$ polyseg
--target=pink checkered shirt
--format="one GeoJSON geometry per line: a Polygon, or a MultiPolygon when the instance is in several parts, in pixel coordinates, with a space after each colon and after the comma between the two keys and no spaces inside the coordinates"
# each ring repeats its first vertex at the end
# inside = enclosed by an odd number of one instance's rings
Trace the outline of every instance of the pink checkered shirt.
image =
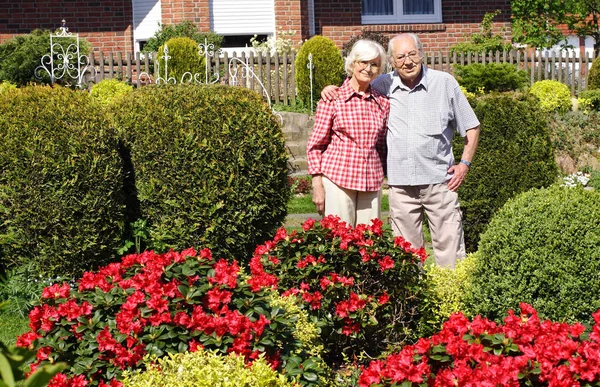
{"type": "Polygon", "coordinates": [[[376,191],[380,189],[383,181],[386,157],[386,148],[385,139],[390,105],[387,98],[370,87],[367,93],[362,95],[354,91],[350,85],[348,78],[338,90],[338,98],[334,101],[319,101],[316,112],[314,126],[307,145],[308,172],[312,175],[323,174],[338,186],[348,189],[359,191],[376,191]]]}

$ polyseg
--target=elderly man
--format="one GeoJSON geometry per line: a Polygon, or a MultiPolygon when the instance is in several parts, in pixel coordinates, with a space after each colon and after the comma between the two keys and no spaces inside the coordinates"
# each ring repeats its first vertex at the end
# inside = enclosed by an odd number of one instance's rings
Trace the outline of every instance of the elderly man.
{"type": "MultiPolygon", "coordinates": [[[[462,216],[456,191],[464,181],[471,165],[478,143],[480,123],[455,79],[448,73],[427,68],[422,62],[423,46],[416,34],[404,33],[390,39],[388,52],[395,71],[380,76],[372,82],[372,87],[390,99],[390,111],[387,136],[387,170],[389,190],[390,221],[395,234],[403,237],[415,247],[424,246],[422,228],[423,214],[427,214],[436,263],[440,265],[453,268],[457,260],[465,256],[464,237],[462,226],[462,216]],[[455,131],[465,139],[465,147],[459,162],[455,163],[452,150],[452,142],[455,131]]],[[[330,88],[323,93],[330,98],[335,95],[330,88]]]]}

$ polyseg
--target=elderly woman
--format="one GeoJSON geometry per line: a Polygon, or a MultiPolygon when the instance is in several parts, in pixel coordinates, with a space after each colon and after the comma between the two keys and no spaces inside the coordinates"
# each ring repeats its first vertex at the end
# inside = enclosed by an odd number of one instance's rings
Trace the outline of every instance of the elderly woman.
{"type": "Polygon", "coordinates": [[[331,101],[320,100],[316,110],[315,123],[307,147],[308,171],[312,176],[313,192],[313,200],[319,214],[337,215],[344,221],[353,226],[363,223],[370,223],[371,219],[381,218],[381,189],[384,177],[386,153],[385,137],[389,110],[389,100],[371,88],[370,83],[381,73],[386,62],[386,55],[382,46],[374,41],[366,40],[357,40],[345,61],[345,68],[348,77],[338,91],[338,99],[331,101]]]}

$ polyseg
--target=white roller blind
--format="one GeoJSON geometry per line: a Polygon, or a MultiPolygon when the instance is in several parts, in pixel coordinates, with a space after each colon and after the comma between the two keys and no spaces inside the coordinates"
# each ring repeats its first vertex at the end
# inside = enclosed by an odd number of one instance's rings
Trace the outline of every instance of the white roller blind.
{"type": "Polygon", "coordinates": [[[133,10],[134,36],[135,41],[146,40],[153,36],[159,28],[158,22],[159,24],[161,21],[161,0],[132,0],[133,10]]]}
{"type": "Polygon", "coordinates": [[[275,32],[274,0],[210,0],[211,24],[211,29],[218,34],[231,35],[270,34],[275,32]]]}

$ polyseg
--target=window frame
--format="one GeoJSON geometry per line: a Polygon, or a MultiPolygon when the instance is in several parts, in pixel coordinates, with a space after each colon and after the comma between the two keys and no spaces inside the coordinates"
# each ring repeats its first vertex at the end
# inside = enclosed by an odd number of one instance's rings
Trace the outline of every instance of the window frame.
{"type": "Polygon", "coordinates": [[[362,24],[409,24],[432,23],[442,23],[442,15],[441,0],[434,0],[434,14],[414,15],[407,15],[399,14],[403,8],[403,0],[393,0],[394,14],[390,15],[362,15],[362,1],[361,4],[361,12],[362,24]]]}

